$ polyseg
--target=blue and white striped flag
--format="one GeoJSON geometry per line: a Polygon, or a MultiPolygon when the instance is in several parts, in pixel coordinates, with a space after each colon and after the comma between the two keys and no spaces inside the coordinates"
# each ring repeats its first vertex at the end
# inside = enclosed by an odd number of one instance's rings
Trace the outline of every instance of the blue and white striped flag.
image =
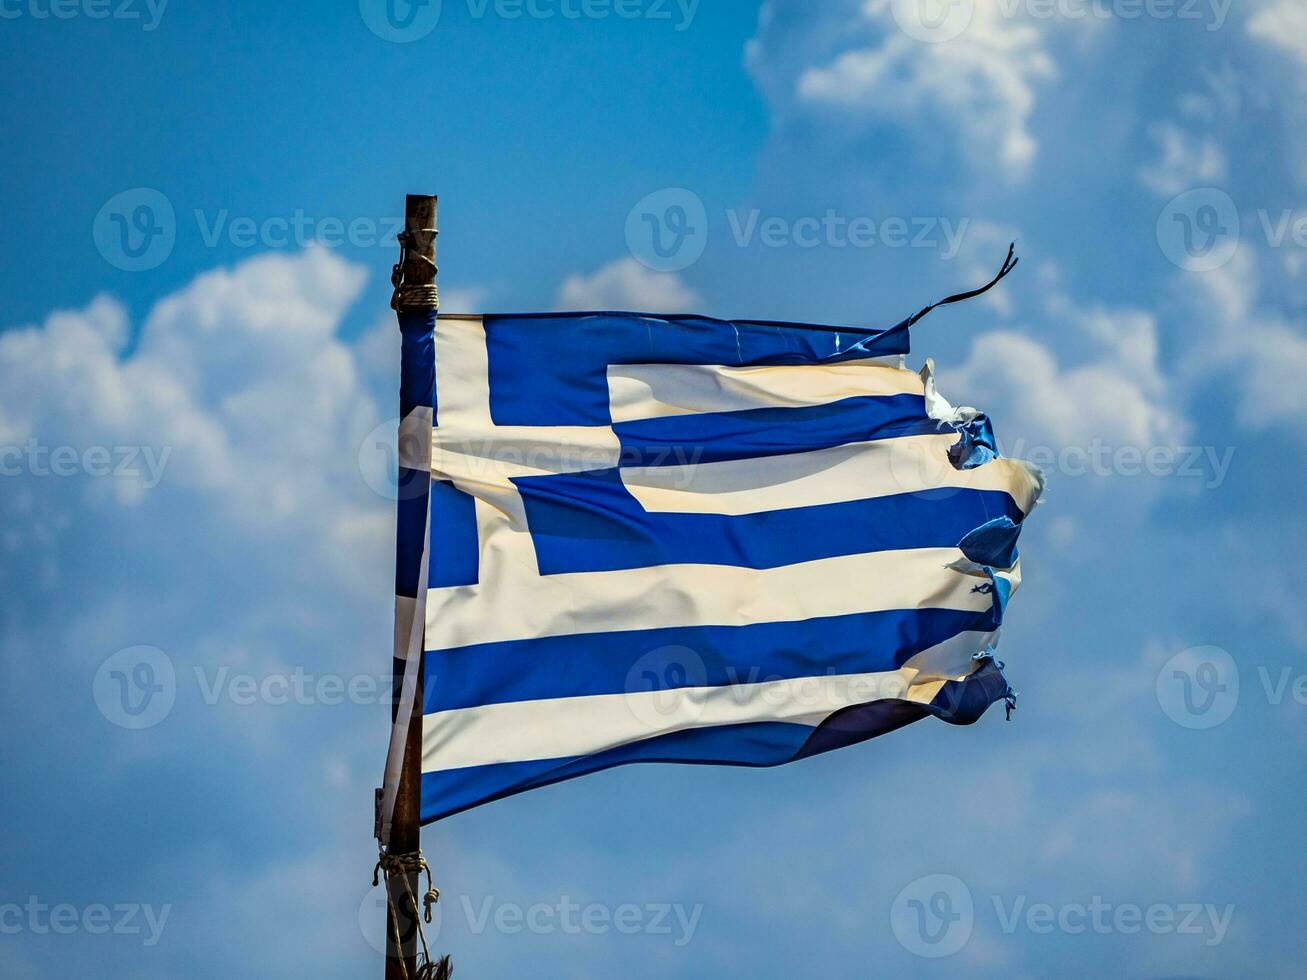
{"type": "Polygon", "coordinates": [[[401,313],[404,344],[396,657],[423,659],[422,820],[430,822],[492,800],[622,763],[650,761],[772,766],[874,737],[929,715],[966,725],[1012,693],[993,654],[1006,601],[1020,580],[1015,535],[1041,493],[1042,477],[1023,462],[998,458],[989,421],[974,409],[954,409],[936,393],[929,362],[920,375],[904,368],[910,321],[886,331],[622,313],[460,316],[401,313]]]}

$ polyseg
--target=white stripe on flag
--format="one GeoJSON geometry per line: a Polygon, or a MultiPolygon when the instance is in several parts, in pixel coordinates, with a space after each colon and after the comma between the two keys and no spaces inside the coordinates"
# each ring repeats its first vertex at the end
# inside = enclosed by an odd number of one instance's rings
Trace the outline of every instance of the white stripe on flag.
{"type": "Polygon", "coordinates": [[[904,699],[928,704],[947,680],[964,678],[974,670],[973,656],[993,641],[995,633],[965,632],[914,656],[899,670],[864,674],[810,677],[664,691],[644,691],[495,704],[437,712],[424,716],[423,772],[432,772],[482,765],[589,755],[657,736],[691,729],[764,721],[816,725],[835,712],[851,706],[886,699],[904,699]]]}
{"type": "Polygon", "coordinates": [[[418,406],[401,420],[398,431],[399,464],[412,470],[429,471],[431,466],[433,411],[430,406],[418,406]]]}
{"type": "Polygon", "coordinates": [[[540,576],[527,567],[521,549],[530,547],[528,535],[505,526],[483,527],[481,584],[431,589],[428,595],[426,650],[441,650],[473,644],[563,635],[706,625],[747,625],[896,609],[937,608],[982,612],[992,607],[993,596],[972,589],[990,580],[982,574],[947,567],[966,558],[958,548],[919,549],[853,554],[767,569],[695,564],[653,566],[615,571],[570,573],[540,576]]]}
{"type": "Polygon", "coordinates": [[[948,449],[959,440],[955,432],[939,435],[921,435],[845,445],[802,453],[672,466],[621,468],[622,483],[647,511],[737,515],[835,503],[943,488],[966,488],[1008,491],[1024,513],[1032,509],[1039,487],[1027,468],[1002,459],[968,470],[957,470],[948,459],[948,449]]]}
{"type": "Polygon", "coordinates": [[[763,408],[815,406],[857,396],[908,394],[924,395],[923,379],[899,366],[901,358],[896,355],[888,358],[874,358],[823,365],[788,365],[745,367],[707,365],[639,364],[609,366],[608,373],[611,412],[613,423],[686,414],[725,412],[763,408]]]}

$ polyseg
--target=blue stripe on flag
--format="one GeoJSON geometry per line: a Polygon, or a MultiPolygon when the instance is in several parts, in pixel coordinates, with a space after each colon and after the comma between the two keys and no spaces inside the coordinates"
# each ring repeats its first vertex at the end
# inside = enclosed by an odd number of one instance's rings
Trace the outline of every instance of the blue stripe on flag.
{"type": "Polygon", "coordinates": [[[401,418],[406,417],[415,407],[433,407],[435,403],[434,340],[432,336],[437,313],[433,310],[405,311],[399,314],[399,322],[401,333],[401,365],[400,410],[401,418]]]}
{"type": "Polygon", "coordinates": [[[417,596],[422,557],[426,516],[429,498],[428,490],[429,476],[425,471],[415,471],[400,467],[400,489],[407,488],[407,492],[401,492],[397,504],[397,523],[400,532],[397,537],[395,593],[399,596],[412,598],[417,596]]]}
{"type": "Polygon", "coordinates": [[[496,315],[483,318],[488,343],[491,414],[496,425],[605,425],[611,422],[607,376],[608,365],[647,363],[677,364],[788,365],[829,363],[909,352],[906,329],[874,330],[853,327],[843,334],[810,329],[809,325],[753,321],[724,321],[703,317],[604,312],[531,315],[496,315]],[[541,365],[567,365],[566,371],[541,370],[541,365]]]}
{"type": "MultiPolygon", "coordinates": [[[[395,587],[396,595],[411,598],[417,596],[427,519],[429,473],[400,466],[398,471],[397,492],[397,541],[395,587]]],[[[434,352],[433,333],[436,311],[407,311],[400,314],[401,348],[400,418],[405,418],[416,409],[433,407],[434,402],[434,352]]]]}
{"type": "Polygon", "coordinates": [[[575,777],[630,763],[661,762],[771,767],[877,737],[932,714],[956,724],[973,724],[993,702],[1000,700],[1009,688],[992,661],[962,682],[949,682],[930,705],[893,699],[857,706],[835,714],[819,727],[779,722],[762,722],[691,729],[636,742],[586,756],[485,765],[422,774],[422,810],[424,821],[438,820],[475,806],[575,777]]]}
{"type": "Polygon", "coordinates": [[[956,546],[974,529],[1003,516],[1019,523],[1023,515],[1007,492],[949,488],[742,515],[647,512],[623,485],[619,468],[605,470],[514,479],[523,497],[541,574],[613,570],[672,564],[716,564],[763,569],[825,558],[891,550],[956,546]]]}
{"type": "Polygon", "coordinates": [[[430,495],[431,525],[430,529],[429,586],[433,588],[476,584],[479,576],[479,547],[476,524],[475,499],[449,481],[435,480],[431,483],[430,495]]]}
{"type": "Polygon", "coordinates": [[[542,637],[480,644],[426,653],[425,714],[480,705],[579,696],[737,684],[806,677],[874,673],[896,670],[913,655],[966,631],[991,632],[999,627],[998,610],[978,612],[941,609],[912,609],[869,612],[791,622],[762,623],[742,626],[694,626],[542,637]]]}
{"type": "Polygon", "coordinates": [[[792,760],[815,730],[810,726],[777,722],[763,722],[688,730],[644,740],[588,756],[477,766],[422,774],[422,811],[424,821],[437,820],[480,804],[586,774],[633,762],[662,762],[770,766],[792,760]]]}
{"type": "Polygon", "coordinates": [[[948,433],[948,429],[927,416],[923,396],[909,395],[853,397],[817,406],[753,409],[729,412],[677,415],[618,423],[612,426],[621,443],[624,466],[672,466],[798,453],[853,443],[907,436],[948,433]]]}

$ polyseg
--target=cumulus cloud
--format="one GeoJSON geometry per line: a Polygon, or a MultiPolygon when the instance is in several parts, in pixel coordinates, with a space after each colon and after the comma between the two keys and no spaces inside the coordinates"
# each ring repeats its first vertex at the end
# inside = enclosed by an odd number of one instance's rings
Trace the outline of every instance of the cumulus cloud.
{"type": "Polygon", "coordinates": [[[1195,326],[1202,330],[1184,357],[1182,368],[1190,385],[1195,388],[1219,374],[1236,394],[1238,421],[1254,431],[1282,424],[1301,434],[1297,421],[1307,410],[1307,388],[1301,381],[1307,374],[1307,334],[1301,322],[1262,304],[1261,273],[1255,251],[1244,245],[1225,267],[1183,280],[1195,326]]]}
{"type": "Polygon", "coordinates": [[[1255,38],[1276,47],[1293,56],[1307,69],[1307,7],[1298,0],[1272,0],[1264,5],[1248,20],[1248,32],[1255,38]]]}
{"type": "Polygon", "coordinates": [[[796,41],[791,32],[796,28],[787,3],[772,1],[763,11],[758,36],[749,44],[749,65],[775,103],[800,110],[826,107],[841,110],[851,125],[864,121],[887,121],[906,127],[930,118],[951,128],[962,147],[977,163],[999,163],[1011,177],[1024,176],[1035,157],[1039,145],[1029,126],[1039,86],[1056,77],[1056,66],[1045,44],[1044,25],[1008,16],[995,4],[958,5],[971,15],[959,29],[925,41],[904,17],[915,5],[884,0],[868,0],[856,9],[843,8],[808,27],[808,38],[796,41]]]}
{"type": "MultiPolygon", "coordinates": [[[[298,256],[268,255],[202,275],[184,289],[159,301],[147,317],[134,350],[124,353],[129,327],[124,309],[110,297],[99,297],[84,310],[53,313],[43,324],[0,335],[0,429],[11,442],[32,438],[44,447],[135,446],[169,454],[167,479],[212,496],[216,508],[252,522],[308,522],[332,534],[358,516],[340,506],[333,485],[354,470],[339,451],[340,442],[375,425],[376,408],[360,387],[351,349],[334,335],[343,314],[361,289],[363,273],[322,248],[298,256]]],[[[121,499],[140,499],[140,483],[116,481],[121,499]]]]}
{"type": "Polygon", "coordinates": [[[1158,158],[1140,170],[1139,177],[1143,185],[1161,196],[1174,196],[1192,188],[1210,185],[1225,179],[1227,171],[1226,155],[1220,145],[1209,135],[1195,136],[1169,120],[1151,125],[1148,134],[1157,148],[1158,158]]]}
{"type": "MultiPolygon", "coordinates": [[[[388,588],[393,566],[393,503],[364,483],[358,461],[363,436],[395,410],[369,393],[361,348],[343,338],[342,325],[364,282],[364,271],[323,248],[262,256],[203,274],[155,304],[135,331],[123,305],[108,296],[0,334],[0,446],[6,471],[0,478],[0,588],[23,599],[6,607],[0,634],[0,710],[40,747],[41,795],[83,800],[121,816],[114,845],[144,855],[119,886],[178,905],[168,931],[175,951],[204,938],[190,913],[205,905],[207,882],[158,871],[178,853],[206,846],[205,862],[258,867],[264,859],[267,813],[295,811],[305,839],[356,840],[357,865],[367,861],[368,787],[356,787],[336,817],[317,806],[334,795],[322,775],[329,758],[376,780],[384,751],[386,703],[241,703],[222,686],[232,676],[383,677],[390,670],[388,588]],[[116,650],[144,644],[160,649],[175,674],[175,706],[157,726],[140,732],[119,729],[93,698],[98,667],[116,650]],[[194,817],[193,803],[218,793],[226,815],[222,831],[194,817]],[[179,804],[162,812],[149,796],[162,793],[179,804]],[[156,474],[144,466],[143,451],[163,464],[156,474]],[[129,450],[134,472],[115,472],[129,450]],[[149,819],[133,821],[136,806],[146,806],[149,819]]],[[[33,852],[47,851],[45,826],[20,819],[9,830],[33,852]]],[[[352,891],[344,926],[352,929],[358,899],[352,891]]],[[[169,973],[195,975],[195,963],[178,952],[185,962],[169,973]]],[[[83,862],[70,862],[68,881],[76,881],[83,862]]],[[[85,806],[67,812],[80,821],[85,806]]]]}
{"type": "MultiPolygon", "coordinates": [[[[358,435],[394,410],[370,392],[393,385],[394,323],[388,316],[350,343],[340,328],[362,284],[362,272],[325,250],[265,257],[201,276],[150,310],[135,339],[124,307],[107,297],[0,336],[0,427],[7,442],[170,444],[177,457],[161,484],[122,496],[98,492],[104,481],[70,483],[61,495],[36,478],[6,485],[0,508],[8,525],[43,538],[7,552],[0,575],[26,576],[38,554],[52,558],[51,613],[4,625],[0,648],[7,671],[0,708],[39,744],[50,792],[89,794],[109,812],[142,806],[151,819],[112,840],[146,855],[123,887],[132,895],[177,903],[154,975],[193,975],[255,963],[328,976],[356,975],[378,959],[359,923],[369,872],[369,796],[384,749],[385,713],[380,705],[285,708],[201,704],[189,669],[230,664],[258,675],[288,666],[376,673],[388,669],[386,588],[393,540],[391,505],[367,489],[357,470],[358,435]],[[93,713],[87,693],[99,659],[126,642],[156,642],[175,660],[181,687],[174,716],[150,733],[118,732],[93,713]],[[182,804],[161,811],[139,801],[143,784],[181,800],[221,798],[207,821],[182,804]],[[291,831],[267,815],[294,812],[291,831]],[[29,704],[32,689],[50,692],[38,708],[29,704]]],[[[819,907],[831,880],[855,880],[841,907],[804,920],[808,929],[896,954],[882,914],[895,889],[921,873],[948,870],[965,878],[981,903],[1021,893],[1049,902],[1106,885],[1117,898],[1135,899],[1141,874],[1175,891],[1207,886],[1206,865],[1243,810],[1197,787],[1202,823],[1153,791],[1161,750],[1137,730],[1151,696],[1146,672],[1128,671],[1133,686],[1118,695],[1101,663],[1064,672],[1027,664],[1024,677],[1066,676],[1044,703],[1081,707],[1029,731],[1003,759],[957,768],[957,744],[943,726],[915,731],[909,758],[885,742],[849,751],[877,764],[870,780],[851,754],[765,774],[712,775],[775,799],[804,799],[802,806],[756,806],[742,831],[718,813],[717,845],[633,887],[624,877],[611,893],[705,903],[713,918],[682,963],[728,971],[739,956],[734,914],[791,923],[796,907],[819,907]],[[758,837],[784,840],[800,851],[786,895],[740,904],[735,894],[768,871],[752,858],[758,837]],[[864,814],[831,839],[821,815],[837,810],[864,814]],[[903,829],[899,799],[912,799],[913,826],[903,829]],[[868,874],[847,876],[849,856],[866,861],[868,874]],[[1125,718],[1104,737],[1102,717],[1125,718]],[[951,774],[922,784],[922,770],[951,774]]],[[[1137,309],[1077,309],[1058,298],[1048,316],[1072,326],[1088,353],[1072,359],[1013,329],[980,335],[962,369],[944,375],[945,392],[1030,425],[1048,444],[1099,436],[1138,441],[1162,438],[1171,384],[1159,367],[1156,323],[1137,309]]],[[[438,873],[450,904],[438,944],[476,961],[486,975],[507,973],[520,955],[499,936],[468,937],[456,921],[460,891],[479,881],[526,906],[557,894],[582,895],[658,795],[657,778],[682,788],[702,775],[685,771],[613,773],[531,801],[546,837],[558,826],[577,826],[564,800],[592,818],[591,835],[613,837],[552,849],[508,831],[523,810],[478,810],[474,824],[442,826],[438,873]],[[463,825],[509,849],[502,863],[478,850],[463,825]],[[573,880],[565,867],[593,865],[573,880]]],[[[665,308],[694,298],[682,283],[625,261],[564,283],[560,304],[665,308]]],[[[1014,943],[988,926],[963,954],[974,964],[1017,965],[1014,943]]],[[[626,961],[624,952],[601,962],[555,935],[550,960],[586,955],[589,974],[626,961]]],[[[19,831],[15,846],[42,855],[42,871],[64,859],[36,832],[19,831]]],[[[656,833],[688,819],[673,791],[656,833]]],[[[97,952],[87,948],[64,957],[94,974],[97,952]]],[[[0,958],[19,977],[28,965],[9,949],[0,958]]],[[[684,852],[683,839],[659,843],[670,855],[684,852]]]]}
{"type": "Polygon", "coordinates": [[[1158,367],[1157,322],[1151,314],[1140,310],[1095,308],[1081,312],[1066,308],[1058,318],[1075,325],[1093,353],[1078,363],[1066,364],[1050,346],[1022,332],[1009,329],[989,331],[974,339],[967,361],[959,367],[941,371],[941,388],[956,400],[963,399],[1004,418],[1009,444],[1014,433],[1024,443],[1057,451],[1100,443],[1114,448],[1127,446],[1142,448],[1172,444],[1183,430],[1183,423],[1172,403],[1167,380],[1158,367]]]}
{"type": "Polygon", "coordinates": [[[588,276],[579,274],[570,276],[561,284],[556,303],[557,310],[624,310],[658,312],[693,312],[700,303],[699,297],[674,274],[649,270],[633,258],[628,257],[609,263],[588,276]]]}

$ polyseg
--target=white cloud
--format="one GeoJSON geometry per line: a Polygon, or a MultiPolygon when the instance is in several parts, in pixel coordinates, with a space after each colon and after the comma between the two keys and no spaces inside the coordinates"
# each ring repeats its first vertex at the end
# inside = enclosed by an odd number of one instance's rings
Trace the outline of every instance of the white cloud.
{"type": "MultiPolygon", "coordinates": [[[[361,385],[353,351],[335,335],[340,321],[362,286],[364,273],[323,248],[312,248],[296,256],[270,254],[200,276],[187,287],[159,301],[147,316],[135,349],[126,355],[127,317],[120,304],[106,296],[95,299],[85,310],[52,313],[42,325],[0,334],[0,433],[10,446],[32,441],[47,452],[59,447],[140,447],[165,460],[161,486],[150,488],[148,479],[88,480],[85,500],[93,504],[110,485],[121,503],[140,503],[152,492],[168,498],[173,489],[205,498],[205,521],[225,519],[249,529],[263,526],[281,535],[298,535],[306,553],[348,572],[343,547],[356,544],[360,534],[385,531],[385,510],[362,486],[352,448],[381,418],[380,410],[361,385]]],[[[373,550],[384,555],[384,533],[373,550]]]]}
{"type": "Polygon", "coordinates": [[[679,313],[692,312],[700,303],[699,297],[674,274],[649,270],[634,259],[628,257],[609,263],[588,276],[572,275],[565,280],[559,290],[556,306],[558,310],[626,310],[646,312],[679,313]]]}
{"type": "Polygon", "coordinates": [[[1296,421],[1307,411],[1307,387],[1302,380],[1307,374],[1307,336],[1301,323],[1260,305],[1260,272],[1254,250],[1244,245],[1226,266],[1199,276],[1184,277],[1183,284],[1193,312],[1195,326],[1201,328],[1187,352],[1182,365],[1188,384],[1197,389],[1216,375],[1224,376],[1236,397],[1238,421],[1254,431],[1277,424],[1286,425],[1301,433],[1296,421]]]}
{"type": "MultiPolygon", "coordinates": [[[[393,542],[391,506],[363,487],[355,468],[356,429],[393,411],[370,394],[369,377],[393,386],[394,323],[387,315],[352,345],[338,329],[361,284],[361,272],[326,251],[263,257],[203,277],[156,305],[133,349],[125,310],[109,298],[0,337],[0,427],[9,439],[171,442],[180,461],[161,487],[123,503],[112,496],[56,510],[47,485],[6,485],[0,508],[9,526],[43,536],[29,552],[51,556],[55,576],[73,576],[73,613],[31,627],[31,637],[4,646],[11,707],[26,711],[33,688],[51,693],[32,713],[51,718],[49,731],[16,721],[40,740],[53,774],[112,771],[112,784],[133,793],[133,753],[175,756],[160,768],[173,793],[216,784],[237,815],[201,831],[203,877],[180,868],[166,839],[147,881],[177,903],[160,969],[191,976],[197,962],[271,963],[280,972],[356,970],[377,960],[357,924],[368,880],[368,793],[384,750],[384,710],[210,708],[181,696],[174,716],[150,736],[131,741],[85,717],[89,676],[117,638],[163,645],[185,679],[194,665],[226,663],[256,673],[299,664],[312,671],[387,670],[385,594],[393,542]],[[294,808],[313,847],[286,861],[279,842],[237,832],[264,815],[294,808]],[[324,943],[267,926],[290,903],[329,928],[324,943]],[[70,566],[54,543],[71,536],[79,562],[70,566]],[[213,937],[247,937],[233,953],[213,937]]],[[[888,741],[765,775],[773,797],[788,785],[816,793],[830,777],[825,807],[759,808],[736,846],[725,823],[716,846],[683,861],[684,886],[659,878],[640,886],[659,900],[684,892],[729,923],[704,932],[692,952],[731,962],[731,893],[767,870],[747,857],[759,821],[799,851],[792,894],[820,896],[851,853],[871,866],[834,914],[812,920],[854,943],[882,920],[887,893],[941,861],[968,880],[982,903],[994,894],[1054,901],[1093,886],[1133,899],[1143,878],[1184,894],[1209,887],[1208,860],[1227,843],[1245,804],[1197,787],[1179,787],[1200,815],[1151,791],[1166,756],[1138,727],[1147,715],[1150,676],[1132,663],[1118,677],[1097,662],[1065,670],[1069,656],[1025,677],[1063,679],[1043,703],[1070,707],[1051,727],[1029,730],[1005,757],[923,785],[918,773],[956,754],[955,733],[924,728],[912,734],[920,754],[903,764],[888,741]],[[871,815],[841,838],[812,832],[831,807],[871,815]],[[885,799],[912,799],[917,822],[906,834],[885,799]],[[861,760],[876,762],[875,778],[848,778],[861,760]],[[1124,717],[1104,741],[1102,717],[1124,717]],[[884,855],[867,844],[893,839],[884,855]],[[1025,854],[1016,871],[1006,853],[1025,854]]],[[[1073,362],[1014,330],[981,335],[945,392],[1006,413],[998,421],[1029,423],[1049,442],[1111,432],[1123,441],[1159,438],[1171,384],[1161,370],[1153,318],[1136,310],[1077,310],[1058,297],[1047,318],[1070,324],[1091,353],[1073,362]]],[[[439,860],[447,919],[437,948],[461,947],[508,974],[518,954],[505,942],[470,944],[454,917],[467,882],[494,881],[496,893],[531,903],[561,887],[576,897],[599,871],[561,881],[547,863],[499,867],[451,822],[439,860]]],[[[618,263],[568,282],[559,293],[663,308],[690,293],[679,281],[618,263]]],[[[1003,937],[979,933],[965,954],[974,964],[1016,957],[1003,937]]],[[[643,772],[567,791],[612,802],[616,786],[645,786],[656,774],[643,772]]],[[[794,902],[768,893],[761,914],[792,918],[794,902]]],[[[602,842],[573,849],[599,869],[608,845],[602,842]]],[[[1226,304],[1233,314],[1252,303],[1231,284],[1226,304]]]]}
{"type": "MultiPolygon", "coordinates": [[[[215,685],[226,668],[260,679],[301,669],[311,676],[376,677],[390,671],[388,609],[394,550],[393,503],[369,490],[358,473],[357,446],[384,415],[362,384],[359,352],[339,336],[342,322],[362,287],[365,272],[326,249],[312,248],[301,253],[262,255],[199,277],[152,306],[133,345],[127,311],[113,298],[99,297],[82,310],[53,312],[39,324],[0,333],[0,447],[148,447],[172,451],[159,483],[79,472],[63,478],[17,463],[20,472],[0,479],[0,552],[0,590],[24,596],[0,632],[0,662],[7,679],[0,701],[5,714],[39,743],[53,780],[49,791],[108,812],[142,780],[166,783],[169,799],[197,799],[216,791],[232,812],[299,810],[306,840],[357,840],[356,877],[342,890],[338,864],[316,875],[300,866],[251,872],[259,887],[226,908],[239,926],[264,939],[252,926],[285,896],[275,882],[303,885],[314,909],[352,927],[365,878],[368,795],[324,789],[319,758],[341,758],[354,771],[379,779],[385,739],[385,704],[247,705],[222,697],[207,702],[200,677],[215,685]],[[175,667],[177,703],[155,729],[125,733],[100,716],[91,695],[98,665],[115,650],[140,644],[158,647],[175,667]]],[[[156,964],[172,975],[197,975],[193,951],[211,938],[182,911],[208,899],[210,886],[172,867],[167,843],[135,871],[178,906],[156,964]]],[[[210,827],[193,837],[205,866],[220,867],[239,849],[241,868],[260,867],[266,858],[259,842],[210,827]]],[[[311,974],[362,944],[340,925],[330,944],[309,954],[311,974]]],[[[25,827],[20,834],[33,847],[43,832],[25,827]]],[[[73,972],[103,973],[100,963],[73,972]]],[[[167,834],[167,819],[148,832],[167,834]]]]}
{"type": "Polygon", "coordinates": [[[1139,177],[1144,186],[1164,197],[1174,196],[1192,188],[1211,185],[1225,179],[1227,172],[1226,156],[1220,145],[1209,135],[1196,137],[1169,120],[1150,125],[1149,134],[1158,149],[1158,158],[1140,170],[1139,177]]]}
{"type": "Polygon", "coordinates": [[[1048,345],[1014,330],[996,330],[979,335],[973,342],[968,359],[961,367],[941,370],[941,389],[953,400],[967,402],[999,416],[1004,421],[1000,434],[1010,452],[1018,438],[1026,448],[1017,447],[1023,455],[1034,445],[1055,451],[1101,443],[1113,449],[1126,446],[1143,448],[1172,444],[1184,427],[1172,404],[1168,383],[1159,370],[1155,318],[1139,310],[1094,309],[1078,312],[1067,309],[1059,319],[1077,326],[1082,337],[1094,350],[1092,357],[1072,366],[1065,365],[1048,345]]]}
{"type": "Polygon", "coordinates": [[[1307,6],[1299,0],[1273,0],[1261,8],[1248,22],[1248,30],[1253,37],[1287,52],[1296,58],[1307,68],[1307,6]]]}
{"type": "Polygon", "coordinates": [[[1236,119],[1244,102],[1247,77],[1227,62],[1215,67],[1201,66],[1199,70],[1201,84],[1200,90],[1186,93],[1180,96],[1178,104],[1181,112],[1186,118],[1210,125],[1236,119]]]}
{"type": "Polygon", "coordinates": [[[915,40],[899,26],[891,0],[868,0],[858,11],[841,14],[846,22],[838,26],[826,20],[809,31],[814,37],[806,64],[783,66],[781,49],[796,43],[786,31],[793,25],[775,15],[779,4],[769,4],[761,18],[759,34],[749,46],[749,65],[775,99],[797,97],[799,107],[835,107],[847,112],[851,121],[882,118],[903,126],[929,120],[951,126],[966,152],[982,163],[999,162],[1012,178],[1026,174],[1039,148],[1028,124],[1035,106],[1038,86],[1056,76],[1055,64],[1046,47],[1042,25],[1005,16],[997,5],[978,4],[964,31],[937,44],[915,40]],[[772,75],[794,73],[793,91],[782,96],[772,75]],[[829,49],[851,37],[867,36],[866,40],[835,53],[829,49]]]}

